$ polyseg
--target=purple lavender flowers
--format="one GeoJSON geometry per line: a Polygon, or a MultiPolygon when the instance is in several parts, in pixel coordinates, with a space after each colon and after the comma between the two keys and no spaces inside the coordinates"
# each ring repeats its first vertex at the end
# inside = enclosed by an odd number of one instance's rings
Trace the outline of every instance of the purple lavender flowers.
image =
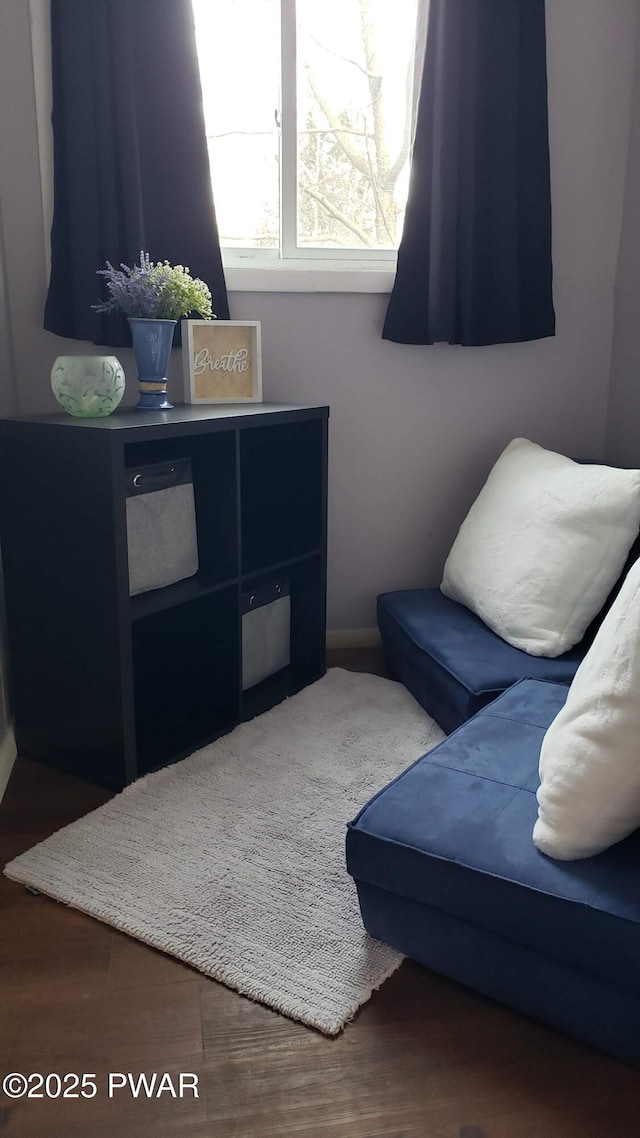
{"type": "Polygon", "coordinates": [[[119,271],[107,260],[107,269],[98,270],[97,274],[105,277],[110,298],[92,307],[98,312],[122,312],[128,317],[143,319],[160,319],[177,320],[195,311],[205,320],[213,317],[211,292],[201,279],[191,277],[189,269],[182,266],[172,266],[167,262],[151,262],[148,254],[141,250],[139,263],[131,267],[122,264],[119,271]]]}

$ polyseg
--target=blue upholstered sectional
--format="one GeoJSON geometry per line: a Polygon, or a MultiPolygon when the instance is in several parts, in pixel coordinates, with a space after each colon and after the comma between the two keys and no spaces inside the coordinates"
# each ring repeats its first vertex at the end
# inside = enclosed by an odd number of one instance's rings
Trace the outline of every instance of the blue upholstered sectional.
{"type": "Polygon", "coordinates": [[[369,933],[425,965],[629,1061],[640,1064],[640,832],[595,858],[560,863],[543,856],[532,843],[532,832],[537,813],[538,761],[543,735],[567,698],[568,687],[591,639],[556,660],[532,657],[506,644],[469,611],[433,589],[382,594],[378,601],[379,627],[389,668],[450,735],[436,749],[419,759],[366,805],[347,830],[347,865],[357,885],[363,921],[369,933]]]}
{"type": "Polygon", "coordinates": [[[532,656],[508,644],[495,634],[470,610],[444,596],[438,588],[405,590],[380,594],[377,604],[378,623],[384,655],[391,671],[400,680],[446,732],[451,732],[521,678],[532,678],[569,684],[631,567],[640,556],[640,534],[631,549],[621,575],[600,612],[593,621],[580,644],[556,660],[532,656]]]}
{"type": "Polygon", "coordinates": [[[378,596],[378,621],[385,658],[390,669],[446,732],[451,732],[523,677],[544,679],[562,683],[570,683],[586,650],[583,644],[555,659],[532,656],[508,644],[493,632],[471,611],[432,588],[389,592],[378,596]]]}
{"type": "Polygon", "coordinates": [[[369,933],[429,967],[634,1063],[640,1062],[640,832],[595,858],[574,862],[555,862],[539,853],[530,838],[537,813],[538,758],[543,735],[564,702],[569,687],[539,680],[522,680],[479,713],[375,796],[348,827],[346,864],[356,882],[363,919],[369,933]]]}

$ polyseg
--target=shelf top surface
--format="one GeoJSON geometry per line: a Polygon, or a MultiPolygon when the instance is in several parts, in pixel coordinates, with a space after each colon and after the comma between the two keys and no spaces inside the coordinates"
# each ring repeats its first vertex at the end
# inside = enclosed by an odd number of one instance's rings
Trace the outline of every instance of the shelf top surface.
{"type": "Polygon", "coordinates": [[[114,432],[124,430],[128,432],[143,428],[160,428],[175,426],[231,425],[231,421],[236,420],[241,423],[246,420],[290,413],[293,418],[297,414],[313,413],[327,416],[329,410],[327,406],[285,404],[281,403],[254,403],[250,404],[198,405],[178,404],[170,411],[139,411],[129,408],[120,408],[110,415],[102,418],[80,418],[61,413],[8,417],[0,422],[49,424],[65,428],[114,432]]]}

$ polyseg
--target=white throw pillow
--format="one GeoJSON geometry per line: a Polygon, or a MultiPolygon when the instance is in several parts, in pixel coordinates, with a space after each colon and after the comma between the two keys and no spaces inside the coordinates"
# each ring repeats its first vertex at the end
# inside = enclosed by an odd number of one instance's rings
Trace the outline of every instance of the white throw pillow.
{"type": "Polygon", "coordinates": [[[539,816],[532,833],[535,844],[544,854],[563,861],[593,856],[619,841],[640,826],[640,561],[631,569],[616,600],[602,624],[570,687],[567,701],[547,731],[542,744],[540,760],[539,816]]]}
{"type": "Polygon", "coordinates": [[[640,525],[640,472],[597,465],[582,465],[524,439],[515,439],[503,451],[461,527],[445,565],[441,590],[445,595],[473,610],[489,627],[510,644],[535,656],[557,657],[580,641],[619,577],[640,525]]]}

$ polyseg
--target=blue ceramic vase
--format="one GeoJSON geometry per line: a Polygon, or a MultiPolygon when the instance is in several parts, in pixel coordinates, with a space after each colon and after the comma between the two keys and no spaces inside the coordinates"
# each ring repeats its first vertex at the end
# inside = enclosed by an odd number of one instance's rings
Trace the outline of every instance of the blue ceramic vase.
{"type": "Polygon", "coordinates": [[[146,410],[162,410],[171,409],[174,405],[167,399],[167,371],[176,321],[172,320],[129,318],[134,352],[138,369],[138,380],[140,397],[135,409],[146,410]]]}

